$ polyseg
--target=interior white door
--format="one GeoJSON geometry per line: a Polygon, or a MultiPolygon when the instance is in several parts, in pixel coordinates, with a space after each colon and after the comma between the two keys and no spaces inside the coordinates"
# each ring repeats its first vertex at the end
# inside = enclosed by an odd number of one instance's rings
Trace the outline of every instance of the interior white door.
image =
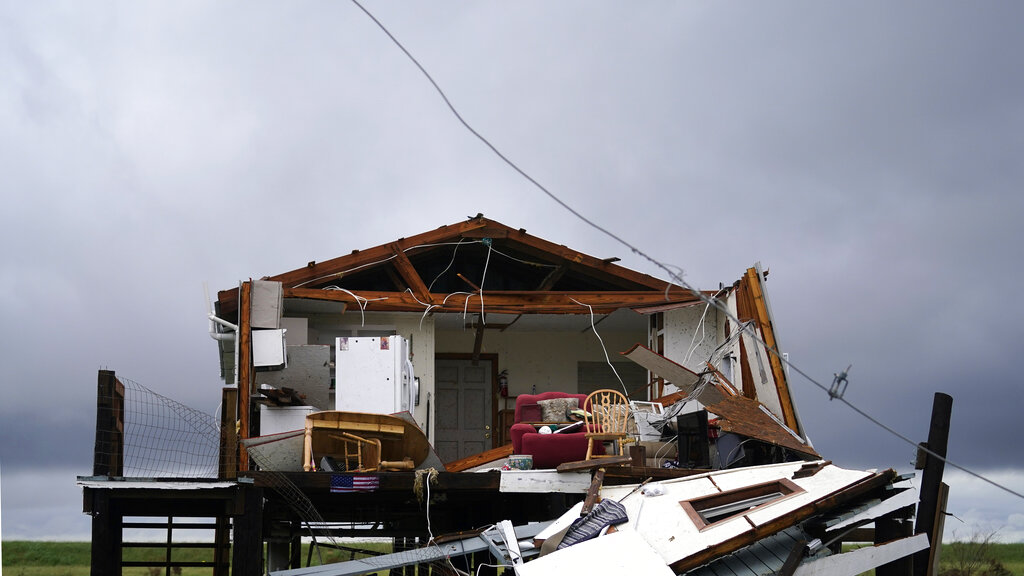
{"type": "Polygon", "coordinates": [[[434,446],[441,460],[446,463],[488,450],[492,444],[492,403],[491,360],[479,360],[474,367],[471,360],[439,359],[435,361],[436,422],[434,446]]]}

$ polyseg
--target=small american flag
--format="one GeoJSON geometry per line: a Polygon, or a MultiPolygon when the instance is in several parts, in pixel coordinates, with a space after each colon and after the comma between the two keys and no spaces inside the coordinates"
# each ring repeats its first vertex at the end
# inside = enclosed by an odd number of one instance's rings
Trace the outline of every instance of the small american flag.
{"type": "Polygon", "coordinates": [[[376,491],[379,487],[379,479],[377,476],[365,475],[332,475],[330,490],[333,493],[363,492],[372,491],[376,491]]]}

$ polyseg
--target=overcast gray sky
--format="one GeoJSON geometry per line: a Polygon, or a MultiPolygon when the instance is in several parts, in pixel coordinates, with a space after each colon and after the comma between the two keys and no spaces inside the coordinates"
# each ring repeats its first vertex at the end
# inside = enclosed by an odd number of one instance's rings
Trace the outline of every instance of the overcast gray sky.
{"type": "MultiPolygon", "coordinates": [[[[757,260],[771,271],[768,286],[782,347],[799,367],[825,384],[852,363],[847,399],[911,438],[924,441],[934,391],[955,396],[949,458],[1022,492],[1024,477],[1019,360],[1024,309],[1011,294],[1024,280],[1019,253],[1024,213],[1024,34],[1024,5],[1016,2],[638,2],[368,2],[366,6],[418,57],[467,120],[520,166],[583,214],[665,262],[683,268],[686,280],[703,289],[734,281],[757,260]]],[[[75,476],[91,473],[96,371],[105,367],[198,409],[213,412],[220,397],[215,345],[206,334],[203,281],[216,290],[462,220],[478,212],[546,239],[665,278],[653,265],[575,219],[502,163],[457,122],[423,76],[355,5],[347,2],[0,2],[0,241],[3,398],[0,408],[3,538],[89,538],[75,476]]],[[[819,452],[842,466],[908,469],[914,451],[797,377],[793,385],[801,413],[819,452]]],[[[1024,541],[1024,502],[957,473],[947,476],[953,486],[947,530],[966,535],[998,529],[1004,539],[1024,541]]]]}

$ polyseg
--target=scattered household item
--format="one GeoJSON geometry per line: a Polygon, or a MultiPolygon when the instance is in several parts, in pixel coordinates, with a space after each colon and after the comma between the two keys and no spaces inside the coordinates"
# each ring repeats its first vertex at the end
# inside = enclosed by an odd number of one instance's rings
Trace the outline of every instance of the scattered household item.
{"type": "Polygon", "coordinates": [[[706,409],[677,416],[678,462],[681,467],[698,469],[711,467],[708,415],[706,409]]]}
{"type": "Polygon", "coordinates": [[[511,470],[531,470],[533,467],[533,458],[531,455],[521,454],[513,454],[508,457],[508,465],[511,470]]]}
{"type": "Polygon", "coordinates": [[[663,405],[657,402],[637,401],[630,401],[630,403],[640,439],[648,441],[658,441],[661,437],[662,431],[660,429],[664,411],[663,405]]]}

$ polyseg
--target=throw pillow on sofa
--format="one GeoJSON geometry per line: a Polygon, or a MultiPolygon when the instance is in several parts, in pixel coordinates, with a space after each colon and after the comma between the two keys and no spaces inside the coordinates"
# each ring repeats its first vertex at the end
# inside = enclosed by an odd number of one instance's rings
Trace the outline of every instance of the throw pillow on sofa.
{"type": "Polygon", "coordinates": [[[572,398],[557,398],[537,401],[537,403],[541,408],[541,417],[543,422],[562,422],[567,421],[566,412],[568,410],[578,409],[579,399],[574,397],[572,398]]]}

